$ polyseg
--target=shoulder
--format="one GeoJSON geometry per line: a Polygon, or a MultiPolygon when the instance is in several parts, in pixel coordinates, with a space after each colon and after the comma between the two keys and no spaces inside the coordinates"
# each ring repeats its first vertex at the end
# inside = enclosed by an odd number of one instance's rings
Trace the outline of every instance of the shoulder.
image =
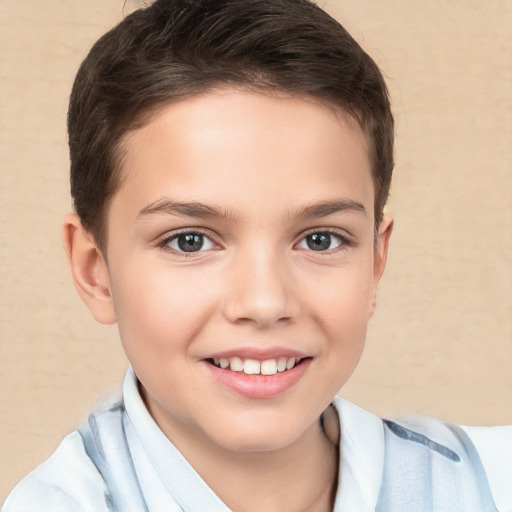
{"type": "Polygon", "coordinates": [[[512,512],[512,426],[482,427],[471,427],[459,426],[429,417],[415,416],[390,420],[383,419],[337,397],[333,402],[338,411],[342,427],[341,448],[346,474],[352,472],[351,496],[359,488],[366,489],[364,496],[367,502],[372,495],[373,500],[365,509],[374,510],[377,497],[387,485],[393,489],[402,482],[405,487],[395,493],[400,496],[408,494],[412,480],[418,479],[418,485],[423,486],[430,479],[434,479],[429,486],[435,486],[438,494],[458,485],[468,495],[468,483],[472,480],[486,488],[482,494],[490,494],[497,510],[501,512],[512,512]],[[397,476],[400,471],[405,472],[397,476]]]}
{"type": "MultiPolygon", "coordinates": [[[[475,479],[472,488],[480,487],[480,496],[489,491],[497,511],[512,511],[512,489],[510,485],[512,478],[512,426],[476,427],[465,427],[449,423],[433,418],[417,416],[393,421],[383,420],[386,429],[390,431],[393,435],[409,443],[422,445],[431,452],[437,452],[445,462],[452,463],[451,474],[455,472],[457,467],[461,470],[466,467],[463,480],[467,485],[470,481],[468,477],[470,471],[475,479]]],[[[447,474],[442,479],[446,481],[447,474]]],[[[439,465],[435,468],[438,472],[439,465]]],[[[403,455],[405,451],[399,451],[403,455]]]]}
{"type": "Polygon", "coordinates": [[[512,511],[512,487],[510,484],[512,481],[512,426],[503,426],[469,427],[463,426],[462,428],[467,434],[475,446],[482,461],[497,508],[501,511],[512,511]]]}
{"type": "Polygon", "coordinates": [[[81,435],[76,431],[66,437],[51,457],[22,480],[14,489],[8,497],[2,509],[3,512],[101,512],[109,510],[105,498],[107,490],[104,481],[85,451],[81,435]]]}

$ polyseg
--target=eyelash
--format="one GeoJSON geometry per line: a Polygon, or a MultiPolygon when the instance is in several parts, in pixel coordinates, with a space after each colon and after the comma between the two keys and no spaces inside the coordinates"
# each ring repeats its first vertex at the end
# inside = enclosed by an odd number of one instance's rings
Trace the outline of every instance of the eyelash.
{"type": "Polygon", "coordinates": [[[207,251],[208,249],[204,250],[192,251],[189,252],[176,249],[169,246],[174,241],[179,239],[179,237],[189,235],[198,235],[209,241],[214,247],[219,245],[214,241],[212,236],[200,229],[184,229],[184,230],[176,232],[169,236],[167,236],[158,242],[157,245],[159,248],[165,251],[180,255],[182,257],[193,257],[199,253],[207,251]]]}
{"type": "MultiPolygon", "coordinates": [[[[212,249],[202,249],[188,252],[170,247],[171,242],[178,240],[180,236],[191,235],[198,235],[209,241],[213,246],[218,246],[211,235],[200,229],[185,229],[182,231],[176,232],[169,236],[167,236],[158,242],[157,245],[160,249],[180,255],[182,257],[194,257],[198,253],[205,252],[212,249]]],[[[329,254],[355,246],[354,240],[346,234],[336,230],[327,228],[316,228],[302,235],[299,241],[294,246],[295,249],[300,243],[306,241],[307,237],[313,235],[327,235],[335,238],[339,240],[339,245],[334,248],[325,250],[303,249],[303,250],[314,253],[325,253],[329,254]]]]}

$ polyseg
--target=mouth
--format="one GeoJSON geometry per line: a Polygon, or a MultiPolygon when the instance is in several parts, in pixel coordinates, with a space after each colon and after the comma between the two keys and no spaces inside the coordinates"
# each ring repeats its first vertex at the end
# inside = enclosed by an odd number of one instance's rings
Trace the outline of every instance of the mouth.
{"type": "Polygon", "coordinates": [[[259,399],[276,397],[295,386],[307,372],[313,357],[308,356],[302,357],[294,357],[289,354],[271,358],[267,356],[246,357],[230,354],[225,357],[211,357],[202,360],[207,373],[217,382],[231,391],[248,398],[259,399]]]}
{"type": "Polygon", "coordinates": [[[206,361],[217,368],[229,371],[243,373],[247,375],[258,375],[271,376],[279,373],[283,373],[291,370],[305,360],[311,358],[283,357],[260,360],[235,356],[236,357],[224,358],[225,357],[207,359],[206,361]]]}

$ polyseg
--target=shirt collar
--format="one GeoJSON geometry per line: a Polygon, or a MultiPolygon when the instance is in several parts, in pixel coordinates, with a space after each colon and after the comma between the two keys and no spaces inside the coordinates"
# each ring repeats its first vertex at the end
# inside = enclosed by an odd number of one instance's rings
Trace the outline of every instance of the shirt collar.
{"type": "Polygon", "coordinates": [[[220,512],[229,512],[229,509],[203,480],[183,456],[162,432],[147,410],[139,393],[137,379],[132,369],[130,367],[125,378],[123,389],[123,395],[126,411],[139,441],[160,478],[173,497],[183,510],[204,510],[220,512]]]}
{"type": "Polygon", "coordinates": [[[335,503],[334,512],[373,512],[376,507],[381,484],[384,461],[384,433],[382,419],[336,396],[333,403],[338,413],[341,431],[339,477],[337,495],[335,503]]]}

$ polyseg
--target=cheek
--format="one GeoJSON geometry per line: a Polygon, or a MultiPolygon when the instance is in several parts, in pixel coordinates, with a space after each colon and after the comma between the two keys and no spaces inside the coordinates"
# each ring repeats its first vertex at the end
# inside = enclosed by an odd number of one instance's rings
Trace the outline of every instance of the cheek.
{"type": "Polygon", "coordinates": [[[112,282],[112,291],[121,338],[128,354],[141,346],[147,355],[176,350],[188,342],[202,326],[210,311],[214,306],[214,290],[205,286],[203,280],[191,279],[187,272],[172,273],[163,269],[150,273],[124,272],[123,276],[131,276],[118,281],[114,278],[112,282]]]}
{"type": "Polygon", "coordinates": [[[314,320],[326,342],[324,347],[323,356],[319,361],[322,366],[322,373],[328,386],[328,392],[334,394],[343,386],[354,370],[361,356],[364,346],[369,315],[369,306],[372,284],[371,273],[368,272],[368,265],[363,265],[357,269],[353,269],[349,272],[340,272],[333,276],[329,283],[325,282],[322,287],[316,287],[309,292],[310,300],[315,316],[314,320]]]}
{"type": "Polygon", "coordinates": [[[325,277],[321,282],[309,287],[306,296],[314,309],[318,318],[333,336],[338,336],[344,332],[349,333],[365,328],[369,317],[369,305],[371,301],[372,289],[372,277],[367,264],[358,269],[353,269],[349,272],[341,271],[325,277]]]}

